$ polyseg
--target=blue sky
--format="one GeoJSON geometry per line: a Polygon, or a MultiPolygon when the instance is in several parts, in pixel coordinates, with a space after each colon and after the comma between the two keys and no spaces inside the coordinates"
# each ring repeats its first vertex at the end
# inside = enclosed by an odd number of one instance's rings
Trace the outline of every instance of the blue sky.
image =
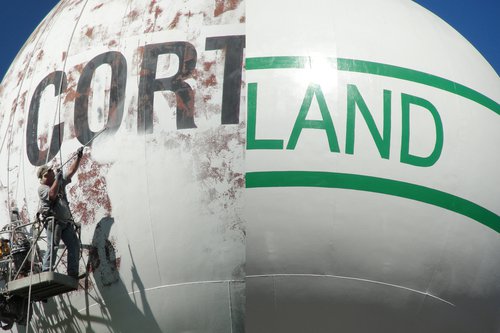
{"type": "MultiPolygon", "coordinates": [[[[495,69],[500,74],[500,0],[417,0],[415,1],[436,14],[446,21],[470,41],[483,55],[495,69]]],[[[0,43],[1,47],[0,66],[0,78],[2,78],[16,55],[31,33],[55,4],[57,4],[59,0],[7,0],[2,2],[2,9],[0,13],[0,43]]]]}

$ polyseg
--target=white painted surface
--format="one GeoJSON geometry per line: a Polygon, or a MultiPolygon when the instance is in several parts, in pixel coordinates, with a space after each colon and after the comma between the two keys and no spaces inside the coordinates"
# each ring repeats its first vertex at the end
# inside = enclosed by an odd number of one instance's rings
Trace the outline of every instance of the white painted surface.
{"type": "MultiPolygon", "coordinates": [[[[33,329],[54,332],[82,331],[243,332],[243,318],[248,332],[497,332],[500,303],[500,239],[496,227],[433,204],[392,195],[326,186],[244,188],[245,172],[294,171],[339,173],[407,183],[448,193],[489,210],[498,220],[500,189],[498,165],[500,79],[470,44],[438,18],[409,0],[304,1],[131,1],[64,0],[53,10],[20,52],[0,88],[0,145],[0,212],[6,219],[9,205],[18,205],[28,220],[38,208],[36,168],[28,159],[26,148],[27,117],[34,92],[44,77],[55,70],[66,73],[68,87],[56,97],[53,84],[42,92],[38,126],[39,150],[48,149],[53,125],[64,121],[64,141],[53,163],[68,159],[81,143],[76,138],[74,111],[79,79],[88,61],[111,50],[122,54],[126,62],[126,87],[121,102],[123,117],[116,132],[106,132],[93,142],[69,192],[76,218],[83,222],[83,243],[95,246],[101,264],[94,268],[87,293],[82,290],[36,307],[33,329]],[[176,117],[178,101],[173,92],[155,91],[152,133],[142,134],[138,128],[138,104],[145,46],[168,42],[189,42],[197,52],[196,70],[183,80],[193,89],[194,120],[197,128],[177,129],[176,117]],[[207,50],[207,37],[246,35],[246,63],[260,57],[306,57],[306,68],[245,69],[243,73],[238,125],[220,125],[226,50],[207,50]],[[428,168],[401,162],[402,128],[402,93],[428,100],[438,111],[443,127],[443,149],[437,161],[428,168]],[[369,61],[436,76],[463,85],[493,101],[489,108],[464,96],[421,83],[384,76],[339,70],[336,59],[369,61]],[[391,91],[391,141],[388,159],[382,158],[357,106],[353,155],[346,153],[348,114],[348,85],[356,85],[380,132],[383,125],[384,90],[391,91]],[[324,129],[303,128],[294,149],[286,149],[309,84],[319,84],[338,139],[339,152],[331,152],[324,129]],[[283,149],[247,149],[247,88],[257,83],[256,140],[283,140],[283,149]]],[[[111,66],[99,66],[92,79],[88,113],[90,130],[97,132],[109,121],[111,66]]],[[[427,109],[411,105],[410,154],[426,157],[437,142],[434,120],[427,109]]],[[[181,60],[175,55],[159,55],[156,78],[169,78],[177,72],[181,60]]],[[[323,119],[317,97],[313,97],[306,120],[323,119]]]]}

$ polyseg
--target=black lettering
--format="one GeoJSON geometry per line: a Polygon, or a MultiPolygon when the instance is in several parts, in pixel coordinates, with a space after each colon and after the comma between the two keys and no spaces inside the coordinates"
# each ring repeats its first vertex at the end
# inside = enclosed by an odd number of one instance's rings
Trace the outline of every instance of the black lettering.
{"type": "Polygon", "coordinates": [[[240,101],[242,77],[243,57],[243,53],[245,46],[245,35],[238,35],[234,36],[211,37],[206,39],[206,50],[214,50],[225,49],[225,55],[224,73],[223,84],[222,107],[221,114],[221,124],[239,124],[240,101]]]}
{"type": "Polygon", "coordinates": [[[55,96],[58,96],[62,91],[66,89],[67,81],[65,73],[61,71],[55,71],[46,76],[38,85],[33,94],[29,108],[26,137],[27,153],[28,158],[31,164],[35,166],[39,166],[54,158],[59,151],[62,143],[64,132],[64,122],[59,123],[53,127],[50,146],[45,150],[40,150],[37,140],[38,138],[38,122],[41,96],[46,87],[53,84],[55,87],[55,96]]]}
{"type": "Polygon", "coordinates": [[[153,133],[153,121],[154,93],[157,91],[171,91],[175,93],[177,105],[176,112],[176,124],[178,129],[196,128],[194,120],[194,92],[189,84],[187,84],[184,80],[190,77],[196,65],[197,57],[197,52],[193,45],[187,42],[169,42],[165,43],[146,45],[144,48],[143,60],[140,74],[138,108],[138,132],[143,133],[153,133]],[[174,54],[178,56],[179,60],[179,67],[176,74],[167,78],[156,78],[156,73],[158,57],[163,54],[174,54]]]}
{"type": "Polygon", "coordinates": [[[88,143],[97,133],[90,130],[88,114],[88,107],[91,81],[97,68],[102,65],[106,64],[111,67],[111,77],[108,118],[106,123],[107,133],[114,133],[119,129],[123,117],[125,93],[127,78],[127,63],[125,57],[119,52],[110,51],[95,57],[87,64],[83,70],[78,82],[77,89],[78,96],[75,101],[75,107],[74,122],[77,139],[83,144],[88,143]]]}

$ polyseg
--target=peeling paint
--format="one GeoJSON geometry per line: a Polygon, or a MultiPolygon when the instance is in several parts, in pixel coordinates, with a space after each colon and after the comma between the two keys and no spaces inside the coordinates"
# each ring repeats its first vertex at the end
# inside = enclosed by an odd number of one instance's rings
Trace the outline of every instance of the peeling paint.
{"type": "Polygon", "coordinates": [[[206,103],[212,99],[212,96],[210,95],[203,95],[203,101],[206,103]]]}
{"type": "Polygon", "coordinates": [[[237,8],[241,2],[241,0],[217,0],[215,1],[216,5],[214,12],[214,16],[216,17],[221,15],[226,12],[229,11],[233,10],[237,8]]]}
{"type": "MultiPolygon", "coordinates": [[[[1,98],[5,106],[11,106],[14,89],[16,101],[12,107],[12,138],[5,143],[12,144],[9,158],[21,166],[9,174],[9,186],[1,192],[10,195],[9,203],[21,196],[15,188],[15,179],[29,173],[27,188],[30,196],[24,209],[27,218],[38,202],[34,189],[39,183],[31,176],[37,167],[16,159],[27,149],[21,137],[26,134],[26,114],[32,93],[39,81],[52,71],[65,72],[66,86],[61,94],[53,96],[52,86],[45,91],[40,108],[36,142],[44,151],[49,147],[53,125],[64,123],[64,139],[56,156],[51,162],[69,156],[84,140],[76,137],[75,122],[86,121],[91,133],[110,124],[110,113],[118,108],[117,104],[109,105],[109,97],[117,87],[108,84],[111,73],[105,65],[93,74],[89,91],[76,91],[83,72],[93,58],[109,51],[123,54],[127,64],[125,88],[119,92],[119,111],[123,105],[125,115],[116,122],[116,132],[107,131],[86,150],[80,166],[68,188],[68,197],[75,220],[82,223],[82,241],[85,245],[84,257],[88,257],[88,268],[92,275],[84,282],[87,288],[93,288],[97,303],[112,308],[105,298],[108,291],[122,288],[127,299],[131,296],[130,282],[139,283],[141,277],[148,288],[164,283],[176,282],[171,261],[164,261],[166,244],[144,244],[151,251],[146,255],[135,249],[136,260],[120,255],[126,248],[129,235],[150,239],[140,228],[140,223],[148,224],[142,214],[149,214],[151,229],[160,237],[171,233],[192,214],[199,219],[182,231],[193,241],[189,244],[198,247],[208,261],[215,257],[214,266],[217,270],[227,272],[226,279],[238,278],[244,274],[244,266],[237,255],[231,254],[231,262],[223,262],[224,251],[233,247],[236,253],[240,253],[245,230],[238,211],[244,187],[243,153],[245,128],[237,124],[226,125],[221,116],[226,48],[206,49],[206,36],[215,37],[218,32],[226,33],[225,27],[238,25],[244,13],[239,1],[196,2],[191,0],[167,1],[96,1],[66,0],[60,2],[53,13],[54,19],[33,37],[32,48],[25,48],[9,76],[10,82],[6,90],[10,99],[1,98]],[[173,83],[175,91],[158,89],[154,94],[153,132],[145,134],[138,131],[138,87],[141,80],[145,45],[170,42],[180,40],[190,47],[185,53],[178,80],[173,83]],[[146,188],[128,188],[123,177],[132,170],[142,177],[144,164],[150,182],[146,188]],[[135,215],[130,194],[148,197],[149,207],[135,215]],[[181,129],[176,122],[178,111],[194,118],[196,128],[181,129]],[[188,197],[189,204],[177,199],[178,204],[167,206],[165,200],[169,192],[188,197]],[[87,114],[75,106],[77,97],[90,93],[87,114]],[[179,209],[179,220],[162,220],[164,212],[179,209]],[[151,177],[168,169],[181,176],[174,180],[170,174],[161,175],[161,184],[151,177]],[[160,265],[153,268],[155,254],[160,265]],[[201,234],[200,226],[210,232],[201,234]],[[168,28],[170,33],[157,33],[168,28]],[[15,87],[16,78],[22,87],[15,87]],[[62,36],[54,36],[56,30],[62,36]],[[191,211],[184,213],[188,206],[191,211]]],[[[182,259],[191,260],[195,265],[200,257],[190,257],[193,252],[174,240],[169,246],[177,247],[182,259]]],[[[67,297],[77,305],[86,293],[81,289],[67,297]]],[[[171,77],[178,70],[167,65],[160,68],[165,77],[171,77]]],[[[211,272],[204,267],[199,279],[212,279],[211,272]]],[[[179,276],[186,275],[190,268],[179,267],[179,276]]],[[[0,127],[8,121],[8,113],[3,112],[0,127]]],[[[144,285],[138,285],[135,291],[144,292],[144,285]]],[[[67,320],[64,314],[50,319],[67,320]]],[[[76,324],[82,317],[74,316],[76,324]]],[[[171,66],[176,63],[171,54],[171,66]]],[[[59,304],[71,304],[61,299],[59,304]]]]}
{"type": "Polygon", "coordinates": [[[131,11],[127,16],[131,21],[135,21],[139,16],[140,15],[139,11],[134,9],[134,10],[131,11]]]}
{"type": "Polygon", "coordinates": [[[212,61],[207,61],[203,62],[203,70],[206,72],[211,70],[212,66],[216,64],[216,61],[214,60],[212,61]]]}
{"type": "Polygon", "coordinates": [[[105,3],[100,3],[102,4],[97,5],[90,10],[93,11],[94,11],[101,8],[104,4],[105,3]]]}
{"type": "Polygon", "coordinates": [[[76,86],[77,85],[69,87],[69,88],[66,93],[66,95],[64,101],[65,104],[70,102],[74,102],[76,98],[77,98],[81,95],[73,88],[76,88],[76,86]]]}
{"type": "Polygon", "coordinates": [[[155,9],[155,18],[156,20],[163,11],[163,9],[161,9],[158,5],[155,9]]]}
{"type": "Polygon", "coordinates": [[[67,78],[67,87],[65,95],[63,102],[65,104],[72,102],[74,102],[76,98],[77,98],[81,95],[76,91],[77,85],[77,81],[78,83],[77,76],[78,76],[82,73],[84,66],[83,64],[79,64],[75,66],[69,71],[67,78]]]}
{"type": "Polygon", "coordinates": [[[149,5],[148,6],[148,10],[150,14],[152,14],[154,10],[155,5],[157,5],[157,0],[151,0],[149,5]]]}
{"type": "Polygon", "coordinates": [[[18,101],[18,105],[21,111],[24,111],[25,109],[25,105],[26,101],[27,91],[24,91],[21,95],[18,101]]]}
{"type": "Polygon", "coordinates": [[[42,50],[40,50],[37,55],[37,60],[39,60],[39,61],[43,58],[44,54],[44,51],[42,50]]]}
{"type": "Polygon", "coordinates": [[[143,46],[141,46],[137,48],[136,52],[134,52],[133,58],[132,65],[135,70],[136,68],[138,73],[140,76],[139,70],[140,72],[141,65],[144,57],[145,47],[143,46]]]}
{"type": "Polygon", "coordinates": [[[146,27],[144,31],[145,33],[149,33],[154,31],[154,24],[153,19],[152,21],[149,17],[146,22],[146,27]]]}
{"type": "Polygon", "coordinates": [[[48,141],[48,134],[46,133],[42,133],[38,138],[38,146],[43,150],[47,147],[48,141]]]}
{"type": "Polygon", "coordinates": [[[215,75],[213,74],[208,78],[203,81],[203,86],[208,87],[217,85],[217,80],[215,75]]]}
{"type": "Polygon", "coordinates": [[[93,36],[94,31],[94,27],[88,27],[85,33],[85,34],[88,38],[92,38],[93,36]]]}
{"type": "Polygon", "coordinates": [[[101,164],[91,159],[87,154],[83,156],[77,175],[77,182],[69,191],[72,198],[71,208],[73,212],[74,217],[84,225],[88,225],[96,223],[96,219],[99,215],[104,216],[110,216],[112,212],[111,202],[107,192],[106,174],[112,164],[101,164]]]}
{"type": "Polygon", "coordinates": [[[21,86],[20,85],[24,77],[24,73],[25,74],[23,71],[19,71],[17,74],[17,86],[21,86]]]}
{"type": "Polygon", "coordinates": [[[175,16],[171,23],[168,25],[168,29],[172,29],[171,30],[176,28],[179,22],[179,20],[182,15],[183,14],[179,11],[178,11],[175,16]]]}

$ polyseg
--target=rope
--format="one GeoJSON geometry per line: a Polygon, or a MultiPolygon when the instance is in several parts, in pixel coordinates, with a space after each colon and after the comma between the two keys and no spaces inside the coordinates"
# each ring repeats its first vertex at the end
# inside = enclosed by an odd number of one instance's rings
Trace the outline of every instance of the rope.
{"type": "MultiPolygon", "coordinates": [[[[8,207],[10,208],[12,201],[10,183],[10,170],[9,170],[11,154],[11,148],[13,140],[13,129],[15,114],[15,109],[11,114],[5,135],[0,146],[0,153],[1,153],[7,140],[11,143],[8,144],[7,161],[7,197],[8,207]]],[[[30,250],[32,259],[30,267],[30,281],[28,297],[27,326],[27,333],[29,333],[30,327],[29,323],[30,317],[33,273],[35,253],[34,248],[35,248],[43,228],[41,228],[30,250]]],[[[25,199],[24,204],[29,217],[29,210],[26,198],[27,198],[26,181],[26,173],[23,172],[23,183],[25,199]]],[[[17,175],[17,182],[15,190],[13,194],[16,201],[19,194],[19,179],[21,175],[20,166],[17,175]]],[[[59,94],[58,102],[55,116],[58,115],[59,124],[61,121],[61,94],[59,94]]],[[[15,102],[16,108],[23,84],[27,76],[23,76],[20,84],[18,93],[15,102]]],[[[45,24],[44,30],[39,34],[35,45],[39,44],[44,31],[50,26],[45,24]]],[[[67,50],[67,52],[71,46],[71,42],[79,22],[77,22],[74,27],[67,50]]],[[[24,171],[23,148],[20,151],[20,165],[22,165],[24,171]]],[[[87,0],[83,6],[77,21],[80,20],[84,10],[88,4],[88,0],[87,0]]],[[[62,139],[61,131],[58,132],[59,146],[61,148],[63,137],[62,139]]],[[[56,15],[56,11],[53,10],[50,19],[51,19],[56,15]]],[[[62,152],[59,148],[59,157],[62,162],[62,152]]],[[[22,268],[25,262],[29,255],[28,253],[20,268],[22,268]]],[[[32,51],[30,57],[32,59],[35,51],[32,51]]],[[[49,144],[49,153],[51,148],[52,139],[49,144]]],[[[65,59],[64,68],[66,67],[67,58],[65,59]]],[[[49,154],[47,154],[46,164],[48,162],[49,154]]],[[[9,269],[9,276],[11,276],[11,269],[9,269]]],[[[19,272],[17,272],[16,277],[18,276],[19,272]]]]}
{"type": "MultiPolygon", "coordinates": [[[[9,128],[11,136],[12,134],[13,120],[15,116],[15,111],[17,108],[18,101],[21,94],[22,88],[27,75],[23,75],[21,80],[19,84],[19,87],[14,104],[17,107],[13,111],[11,110],[12,114],[10,118],[8,127],[4,138],[0,147],[0,155],[2,151],[6,140],[9,135],[9,128]]],[[[29,59],[28,68],[31,63],[32,58],[33,60],[35,50],[37,50],[39,45],[40,41],[44,35],[46,30],[49,28],[49,25],[45,25],[42,31],[38,34],[36,39],[35,46],[31,51],[29,55],[29,59]]],[[[7,166],[7,180],[8,200],[8,204],[10,208],[9,174],[10,154],[10,146],[9,146],[7,166]]],[[[56,13],[53,11],[51,16],[49,20],[53,18],[56,13]]],[[[19,174],[18,177],[19,180],[19,174]]]]}
{"type": "MultiPolygon", "coordinates": [[[[10,150],[12,145],[8,143],[7,158],[7,198],[8,208],[10,212],[11,201],[10,194],[10,172],[9,168],[10,164],[10,150]]],[[[11,117],[8,130],[7,131],[6,136],[9,136],[9,142],[12,134],[13,122],[14,121],[12,121],[14,117],[15,112],[14,112],[11,117]]],[[[17,104],[17,100],[16,98],[16,102],[17,104]]]]}
{"type": "MultiPolygon", "coordinates": [[[[31,303],[34,265],[35,252],[34,249],[43,229],[41,228],[30,250],[31,252],[30,279],[28,298],[28,306],[26,322],[27,322],[27,332],[29,333],[30,327],[29,323],[30,321],[31,303]]],[[[10,118],[8,127],[4,138],[0,147],[0,152],[1,152],[8,137],[11,142],[13,141],[13,129],[15,114],[14,112],[10,118]]],[[[7,202],[11,203],[10,186],[10,172],[9,168],[10,164],[10,145],[8,145],[7,162],[7,202]]],[[[60,124],[61,122],[61,94],[59,94],[56,112],[53,123],[55,123],[56,115],[60,124]]],[[[63,140],[60,129],[57,134],[58,135],[59,151],[59,158],[62,162],[62,140],[63,140]]],[[[25,205],[29,217],[29,211],[26,200],[27,196],[25,171],[23,173],[23,183],[25,199],[25,205]]],[[[17,200],[19,192],[19,179],[21,175],[21,170],[19,169],[17,173],[17,183],[14,195],[16,200],[17,200]]],[[[81,233],[78,233],[80,244],[80,259],[82,259],[81,233]]],[[[80,19],[86,6],[87,6],[88,0],[87,0],[83,6],[78,19],[80,19]]],[[[87,145],[107,128],[105,128],[92,138],[85,146],[87,145]]],[[[24,162],[22,158],[23,154],[23,150],[21,150],[20,155],[21,164],[24,166],[24,162]]],[[[24,267],[24,265],[29,256],[28,253],[20,268],[24,267]]],[[[74,38],[73,37],[77,24],[75,24],[70,41],[74,38]]],[[[48,149],[50,153],[52,141],[51,139],[48,149]]],[[[69,160],[64,163],[61,167],[71,160],[75,156],[73,155],[69,160]]],[[[45,163],[48,163],[49,155],[48,153],[45,163]]],[[[70,42],[67,50],[68,52],[72,42],[70,42]]],[[[66,59],[63,67],[65,68],[66,66],[67,59],[66,59]]],[[[16,104],[19,97],[19,93],[16,99],[16,104]]],[[[20,274],[17,271],[16,277],[20,274]]],[[[52,258],[49,259],[52,263],[52,258]]],[[[53,252],[53,247],[51,245],[52,250],[53,252]]]]}
{"type": "MultiPolygon", "coordinates": [[[[21,269],[24,265],[25,264],[28,257],[31,253],[34,246],[35,245],[32,245],[27,255],[24,259],[21,265],[19,270],[14,277],[14,280],[17,279],[17,278],[20,273],[21,269]]],[[[43,230],[44,229],[41,229],[38,234],[33,244],[36,244],[38,241],[43,230]]]]}
{"type": "MultiPolygon", "coordinates": [[[[23,75],[15,101],[16,109],[12,110],[7,129],[0,148],[0,155],[8,138],[9,145],[8,143],[7,160],[7,197],[8,209],[10,210],[13,199],[17,201],[19,193],[19,180],[21,172],[21,165],[24,171],[24,161],[23,156],[24,150],[20,148],[20,157],[19,155],[20,162],[18,168],[16,186],[14,194],[14,198],[11,198],[10,189],[10,168],[11,148],[13,140],[13,130],[15,114],[17,107],[17,105],[26,76],[23,75]]],[[[30,279],[30,284],[28,297],[27,326],[27,333],[29,333],[29,320],[31,305],[30,307],[31,299],[31,293],[32,281],[30,279]]],[[[29,209],[27,203],[25,172],[23,173],[23,183],[25,198],[23,203],[29,217],[29,209]]],[[[39,34],[39,37],[36,42],[37,46],[40,41],[41,37],[48,26],[46,25],[42,33],[39,34]]],[[[32,260],[30,269],[31,273],[30,275],[32,280],[32,272],[34,263],[34,260],[32,260]]],[[[9,277],[12,276],[11,265],[9,265],[9,277]]],[[[30,57],[29,55],[30,61],[33,57],[35,51],[32,51],[30,57]]],[[[24,148],[24,137],[23,135],[22,146],[24,148]]],[[[32,251],[32,259],[34,259],[34,251],[32,251]]],[[[20,267],[24,267],[24,260],[20,267]]],[[[13,237],[11,240],[11,245],[12,243],[13,237]]],[[[38,49],[35,47],[33,50],[38,49]]]]}
{"type": "Polygon", "coordinates": [[[26,332],[29,333],[30,327],[30,312],[32,307],[31,304],[32,287],[33,277],[34,256],[35,251],[33,251],[33,249],[36,245],[38,239],[43,229],[42,227],[39,232],[36,240],[34,241],[32,246],[30,250],[31,250],[32,258],[30,268],[30,280],[28,296],[28,300],[27,305],[28,307],[26,321],[27,328],[26,332]]]}
{"type": "MultiPolygon", "coordinates": [[[[29,332],[30,313],[31,309],[31,297],[32,289],[33,271],[34,263],[35,251],[33,250],[36,246],[37,244],[37,240],[35,240],[31,248],[31,255],[30,276],[30,282],[28,296],[28,300],[27,304],[28,306],[26,322],[28,327],[27,328],[27,332],[29,332]]],[[[40,236],[41,232],[39,232],[40,236]]]]}
{"type": "MultiPolygon", "coordinates": [[[[64,60],[63,69],[63,70],[67,70],[66,69],[69,53],[74,36],[74,35],[84,11],[88,4],[88,0],[86,0],[82,7],[82,8],[74,25],[73,30],[70,37],[67,49],[66,50],[66,56],[64,60]]],[[[59,153],[60,160],[62,163],[62,143],[61,132],[59,129],[59,148],[60,146],[59,153]]],[[[59,117],[59,124],[61,121],[61,114],[60,110],[61,108],[61,94],[59,94],[58,101],[57,110],[59,117]]],[[[62,80],[63,78],[61,76],[61,80],[59,86],[62,87],[62,80]]],[[[47,154],[47,160],[48,158],[49,154],[48,156],[47,154]]],[[[48,163],[48,161],[45,162],[48,163]]],[[[61,168],[62,170],[62,165],[61,168]]]]}

